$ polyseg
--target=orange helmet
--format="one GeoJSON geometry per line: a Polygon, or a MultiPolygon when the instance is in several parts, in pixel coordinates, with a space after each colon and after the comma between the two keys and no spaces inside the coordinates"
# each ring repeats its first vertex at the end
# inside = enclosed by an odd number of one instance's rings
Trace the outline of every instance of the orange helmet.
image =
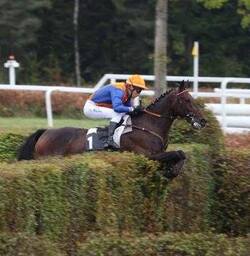
{"type": "Polygon", "coordinates": [[[133,74],[135,75],[131,75],[126,81],[127,84],[130,84],[136,87],[138,87],[142,89],[148,89],[145,84],[145,82],[143,78],[139,75],[137,74],[133,74]]]}

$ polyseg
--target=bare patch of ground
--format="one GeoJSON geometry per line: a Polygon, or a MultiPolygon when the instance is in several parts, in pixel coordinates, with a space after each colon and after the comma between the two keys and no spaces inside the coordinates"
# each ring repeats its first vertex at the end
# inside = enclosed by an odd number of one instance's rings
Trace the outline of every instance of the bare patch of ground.
{"type": "Polygon", "coordinates": [[[246,133],[248,134],[229,134],[225,136],[225,143],[226,147],[241,148],[250,148],[250,133],[246,133]]]}

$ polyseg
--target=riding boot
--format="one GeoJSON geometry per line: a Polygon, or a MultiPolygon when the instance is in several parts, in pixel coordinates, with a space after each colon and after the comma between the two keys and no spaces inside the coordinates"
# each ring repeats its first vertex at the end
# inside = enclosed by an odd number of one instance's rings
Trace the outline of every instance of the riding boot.
{"type": "Polygon", "coordinates": [[[103,146],[106,148],[110,148],[115,149],[119,148],[117,144],[114,142],[113,138],[114,132],[117,126],[117,123],[113,122],[110,122],[110,124],[108,130],[108,136],[107,143],[103,146]]]}

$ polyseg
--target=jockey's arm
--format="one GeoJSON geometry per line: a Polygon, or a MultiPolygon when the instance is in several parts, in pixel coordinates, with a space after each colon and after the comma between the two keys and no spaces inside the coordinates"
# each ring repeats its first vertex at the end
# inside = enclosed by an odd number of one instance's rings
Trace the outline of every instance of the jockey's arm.
{"type": "Polygon", "coordinates": [[[114,110],[115,111],[119,113],[127,113],[133,111],[134,108],[131,105],[131,103],[127,103],[126,105],[122,102],[123,92],[122,90],[116,89],[117,90],[113,90],[111,93],[112,106],[114,110]]]}

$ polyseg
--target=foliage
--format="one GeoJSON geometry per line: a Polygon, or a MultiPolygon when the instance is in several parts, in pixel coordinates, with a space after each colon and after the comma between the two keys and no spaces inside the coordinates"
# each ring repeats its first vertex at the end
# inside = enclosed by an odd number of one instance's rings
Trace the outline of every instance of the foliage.
{"type": "MultiPolygon", "coordinates": [[[[180,1],[173,1],[172,6],[173,10],[169,17],[169,22],[170,55],[171,61],[168,66],[170,70],[171,74],[193,74],[191,50],[193,45],[193,41],[199,41],[200,47],[200,58],[199,73],[203,76],[245,76],[246,66],[238,59],[241,59],[244,63],[248,63],[248,58],[243,57],[245,56],[239,57],[243,54],[235,48],[235,45],[240,45],[244,48],[247,44],[248,32],[241,28],[239,16],[236,15],[237,5],[237,0],[228,1],[219,9],[213,9],[209,10],[195,0],[189,0],[184,3],[180,1]],[[233,33],[239,35],[234,38],[233,33]]],[[[224,2],[222,1],[209,1],[206,3],[224,2]]]]}
{"type": "Polygon", "coordinates": [[[246,256],[248,255],[248,239],[242,238],[231,239],[224,235],[215,235],[211,233],[204,234],[202,233],[191,234],[179,233],[166,233],[153,236],[120,237],[112,235],[108,236],[91,237],[81,244],[76,256],[90,256],[101,255],[106,256],[110,255],[129,256],[146,255],[144,256],[157,255],[162,255],[171,256],[175,255],[182,256],[194,256],[203,255],[218,256],[216,255],[225,256],[229,256],[233,255],[246,256]]]}
{"type": "Polygon", "coordinates": [[[149,160],[142,156],[129,153],[109,152],[90,153],[63,158],[50,158],[45,160],[33,161],[13,162],[13,151],[10,155],[10,146],[14,144],[14,148],[22,138],[11,134],[1,135],[0,144],[5,145],[3,156],[9,155],[1,159],[0,170],[0,234],[11,234],[6,238],[0,236],[0,250],[10,255],[18,249],[17,245],[21,240],[23,245],[19,249],[23,252],[35,250],[37,245],[49,254],[56,242],[61,250],[69,255],[107,255],[111,252],[120,255],[140,255],[142,251],[147,255],[168,252],[170,256],[178,253],[178,255],[247,255],[247,239],[241,238],[229,238],[224,235],[204,233],[211,229],[218,233],[224,232],[233,235],[247,235],[249,228],[249,204],[248,200],[249,160],[249,151],[220,151],[216,166],[213,161],[214,157],[208,145],[196,144],[188,144],[170,145],[169,150],[183,149],[187,156],[184,171],[180,176],[170,182],[162,176],[162,171],[157,163],[149,160]],[[33,247],[26,242],[31,235],[35,241],[33,247]],[[49,244],[44,240],[35,240],[41,238],[49,239],[49,244]],[[14,163],[3,163],[6,159],[14,163]],[[183,232],[162,234],[167,232],[183,232]]]}
{"type": "Polygon", "coordinates": [[[37,16],[37,11],[41,11],[45,8],[48,8],[50,1],[48,0],[42,0],[34,1],[28,0],[18,1],[20,2],[15,1],[1,0],[0,3],[0,12],[1,18],[0,22],[1,26],[1,35],[2,45],[7,46],[10,44],[14,48],[22,46],[24,47],[28,45],[36,39],[34,33],[38,30],[41,25],[41,20],[37,16]]]}
{"type": "MultiPolygon", "coordinates": [[[[199,40],[200,44],[200,74],[212,76],[248,76],[250,64],[248,45],[250,35],[248,30],[249,22],[249,0],[188,0],[184,1],[169,1],[168,39],[168,73],[172,75],[192,75],[192,57],[191,52],[193,41],[199,40]]],[[[139,0],[135,1],[129,0],[107,0],[105,1],[80,1],[79,31],[79,47],[81,59],[81,74],[86,84],[93,84],[105,73],[136,73],[153,74],[155,0],[139,0]]],[[[74,1],[46,0],[33,1],[29,0],[19,1],[0,0],[1,14],[1,36],[0,45],[3,58],[7,59],[9,51],[14,53],[21,65],[17,78],[18,83],[58,84],[65,83],[72,85],[74,81],[74,52],[73,17],[74,1]]]]}
{"type": "Polygon", "coordinates": [[[201,130],[196,130],[192,128],[190,124],[189,124],[184,120],[179,120],[174,123],[173,129],[171,129],[169,137],[169,143],[199,143],[209,145],[211,152],[214,156],[218,154],[224,147],[224,138],[223,133],[218,122],[216,118],[211,111],[204,108],[204,103],[200,100],[196,100],[196,103],[202,111],[204,116],[207,121],[206,127],[201,130]]]}
{"type": "Polygon", "coordinates": [[[243,16],[242,19],[241,24],[243,28],[248,28],[250,25],[250,1],[248,0],[239,0],[239,4],[238,13],[243,16]]]}
{"type": "Polygon", "coordinates": [[[15,159],[18,149],[23,141],[24,140],[24,136],[11,133],[6,133],[8,134],[0,134],[0,162],[5,161],[10,161],[14,159],[15,159]]]}
{"type": "Polygon", "coordinates": [[[208,148],[194,145],[187,149],[188,160],[183,174],[173,182],[168,185],[169,181],[162,176],[162,172],[156,162],[149,160],[142,156],[136,156],[130,153],[120,153],[104,152],[61,159],[53,158],[42,161],[33,161],[8,164],[0,163],[0,191],[1,195],[0,212],[0,232],[26,232],[30,234],[46,235],[53,241],[60,241],[68,248],[74,247],[75,242],[83,236],[87,236],[89,232],[99,232],[113,234],[152,232],[170,230],[174,231],[179,230],[192,232],[205,230],[208,224],[207,219],[209,208],[208,196],[210,192],[211,182],[211,177],[208,170],[208,166],[199,156],[204,155],[208,148]],[[207,171],[201,172],[202,165],[207,171]]]}
{"type": "Polygon", "coordinates": [[[62,256],[66,254],[61,253],[55,244],[52,244],[46,237],[36,236],[31,236],[25,233],[0,233],[0,255],[8,256],[19,255],[28,255],[45,256],[43,255],[50,256],[62,256]]]}
{"type": "Polygon", "coordinates": [[[199,144],[180,144],[178,145],[170,145],[169,150],[182,149],[187,155],[187,160],[184,166],[183,174],[169,183],[166,189],[163,189],[162,193],[157,195],[153,202],[159,205],[158,212],[159,222],[163,231],[177,231],[194,232],[205,231],[209,229],[209,222],[211,213],[210,208],[212,201],[211,195],[213,190],[214,183],[211,172],[212,166],[212,157],[209,151],[209,147],[199,144]]]}
{"type": "Polygon", "coordinates": [[[199,2],[203,3],[206,8],[211,9],[216,8],[220,8],[227,2],[229,1],[227,0],[196,0],[199,2]]]}
{"type": "Polygon", "coordinates": [[[162,233],[155,235],[148,235],[144,234],[139,236],[135,236],[128,234],[124,236],[110,235],[101,235],[98,233],[91,233],[87,239],[83,242],[78,243],[76,250],[74,252],[66,251],[60,248],[60,244],[53,243],[45,236],[30,235],[26,233],[22,233],[0,233],[0,254],[6,256],[20,255],[53,256],[63,256],[67,255],[86,256],[95,256],[100,255],[107,256],[112,255],[127,256],[146,255],[144,256],[157,255],[163,255],[170,256],[174,255],[185,256],[192,256],[205,255],[216,256],[214,255],[228,256],[235,255],[240,256],[244,256],[248,255],[249,243],[249,239],[244,237],[230,238],[225,235],[217,235],[210,233],[169,233],[162,233]]]}
{"type": "Polygon", "coordinates": [[[212,222],[217,231],[230,234],[231,235],[244,235],[248,234],[250,226],[249,225],[249,192],[250,186],[249,182],[250,178],[250,154],[249,150],[228,149],[227,151],[220,155],[215,166],[214,178],[216,183],[215,189],[214,202],[212,209],[213,213],[212,218],[213,218],[212,222]]]}
{"type": "MultiPolygon", "coordinates": [[[[246,28],[250,26],[250,1],[248,0],[238,0],[238,6],[237,11],[242,17],[242,19],[241,24],[243,28],[246,28]]],[[[211,9],[218,9],[220,8],[229,1],[227,0],[196,0],[199,2],[203,3],[206,8],[211,9]]]]}

